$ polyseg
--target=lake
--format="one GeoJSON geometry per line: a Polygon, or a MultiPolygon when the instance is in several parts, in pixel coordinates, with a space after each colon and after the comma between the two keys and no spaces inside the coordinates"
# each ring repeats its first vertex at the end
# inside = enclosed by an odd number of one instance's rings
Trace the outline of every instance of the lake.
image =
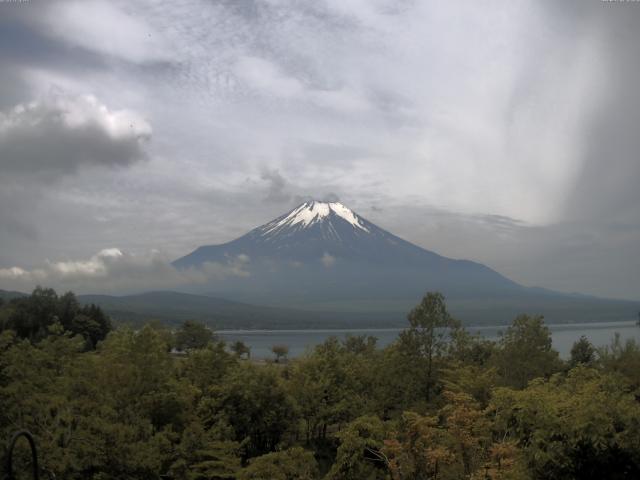
{"type": "MultiPolygon", "coordinates": [[[[402,329],[398,328],[374,328],[372,329],[346,329],[306,330],[229,330],[216,332],[220,338],[228,342],[240,340],[251,348],[251,356],[255,359],[274,358],[270,348],[274,345],[287,345],[289,349],[289,357],[293,358],[301,355],[333,335],[341,339],[349,335],[370,335],[378,338],[378,346],[383,347],[394,341],[402,329]]],[[[568,358],[572,344],[584,334],[595,346],[607,346],[618,332],[623,341],[633,338],[640,342],[640,329],[634,321],[630,322],[617,322],[574,324],[564,324],[548,325],[552,333],[553,346],[563,358],[568,358]]],[[[466,329],[472,333],[478,333],[488,339],[495,340],[499,338],[499,332],[505,330],[506,326],[487,326],[475,327],[471,326],[466,329]]]]}

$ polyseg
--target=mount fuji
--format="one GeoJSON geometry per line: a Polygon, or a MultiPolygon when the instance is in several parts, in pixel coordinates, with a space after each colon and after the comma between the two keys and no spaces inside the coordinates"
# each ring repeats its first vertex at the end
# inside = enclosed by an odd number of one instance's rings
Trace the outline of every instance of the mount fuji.
{"type": "Polygon", "coordinates": [[[372,316],[401,317],[428,291],[441,291],[446,297],[451,311],[465,321],[476,323],[506,323],[519,313],[543,314],[551,321],[563,322],[621,320],[635,318],[638,302],[628,302],[555,292],[539,288],[524,287],[486,266],[472,261],[447,258],[403,240],[368,221],[341,203],[333,202],[308,201],[270,222],[256,228],[237,239],[221,245],[202,246],[172,263],[177,269],[204,268],[208,265],[226,266],[239,272],[210,282],[205,288],[197,292],[254,304],[330,312],[371,312],[372,316]]]}

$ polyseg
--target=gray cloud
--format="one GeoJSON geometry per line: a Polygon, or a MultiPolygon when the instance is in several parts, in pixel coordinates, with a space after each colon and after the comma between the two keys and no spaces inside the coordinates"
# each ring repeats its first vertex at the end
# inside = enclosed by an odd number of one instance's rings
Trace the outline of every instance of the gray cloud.
{"type": "Polygon", "coordinates": [[[265,169],[261,175],[261,179],[266,181],[268,184],[268,188],[266,198],[267,201],[277,203],[288,203],[292,196],[287,192],[287,182],[284,177],[280,174],[278,170],[273,170],[265,169]]]}
{"type": "Polygon", "coordinates": [[[638,80],[640,76],[640,63],[635,46],[640,42],[640,33],[637,28],[638,15],[633,15],[637,9],[622,8],[597,9],[593,7],[586,9],[585,17],[598,26],[605,40],[607,65],[606,80],[602,98],[589,125],[584,161],[574,183],[572,192],[567,205],[567,215],[582,220],[591,219],[601,223],[622,222],[640,226],[640,189],[637,184],[640,177],[640,163],[637,158],[640,147],[640,138],[637,134],[637,127],[640,123],[640,97],[638,90],[638,80]]]}
{"type": "Polygon", "coordinates": [[[285,205],[282,207],[297,205],[304,202],[312,200],[316,200],[328,202],[338,202],[340,199],[339,195],[333,192],[323,192],[327,187],[321,186],[319,190],[317,187],[311,188],[302,188],[298,186],[292,185],[287,180],[278,170],[263,169],[259,179],[267,182],[267,193],[265,199],[269,203],[285,205]],[[315,194],[307,193],[314,190],[318,192],[315,194]]]}
{"type": "Polygon", "coordinates": [[[322,201],[327,202],[338,202],[340,201],[340,197],[336,194],[332,192],[329,192],[319,199],[322,201]]]}
{"type": "Polygon", "coordinates": [[[53,98],[18,105],[9,111],[0,112],[0,165],[4,172],[31,175],[43,172],[51,175],[73,172],[82,165],[126,165],[145,157],[143,143],[151,136],[151,126],[136,113],[123,110],[111,111],[92,96],[70,97],[56,94],[53,98]]]}
{"type": "Polygon", "coordinates": [[[4,110],[10,108],[23,101],[30,95],[30,90],[23,80],[21,70],[14,65],[13,68],[0,68],[0,84],[2,87],[0,90],[0,110],[4,110]]]}

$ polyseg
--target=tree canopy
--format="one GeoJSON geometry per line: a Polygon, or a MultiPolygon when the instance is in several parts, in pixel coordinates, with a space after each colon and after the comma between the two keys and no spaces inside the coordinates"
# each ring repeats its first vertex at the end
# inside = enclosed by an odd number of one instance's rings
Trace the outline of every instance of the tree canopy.
{"type": "Polygon", "coordinates": [[[13,330],[18,337],[27,339],[33,342],[37,342],[50,334],[51,328],[56,323],[60,324],[64,331],[84,337],[85,348],[89,350],[95,349],[96,345],[105,338],[112,328],[111,319],[95,304],[81,305],[73,292],[68,292],[60,296],[52,289],[48,288],[37,287],[30,296],[14,298],[4,304],[0,304],[0,330],[13,330]]]}
{"type": "MultiPolygon", "coordinates": [[[[202,324],[186,323],[174,334],[152,323],[138,330],[122,327],[99,334],[110,322],[97,307],[79,305],[73,294],[56,295],[52,290],[37,289],[31,297],[7,302],[0,307],[0,435],[6,440],[16,429],[27,429],[35,434],[44,467],[61,479],[287,480],[450,480],[617,479],[640,478],[640,347],[633,341],[623,343],[617,337],[605,348],[595,349],[584,338],[577,341],[569,360],[563,361],[554,350],[543,317],[519,315],[496,343],[470,334],[448,314],[443,296],[429,293],[409,316],[409,326],[394,344],[379,349],[373,337],[330,338],[304,355],[284,362],[248,360],[238,345],[227,346],[202,324]],[[172,344],[180,344],[185,353],[172,354],[172,344]]],[[[18,448],[18,465],[25,452],[18,448]]]]}

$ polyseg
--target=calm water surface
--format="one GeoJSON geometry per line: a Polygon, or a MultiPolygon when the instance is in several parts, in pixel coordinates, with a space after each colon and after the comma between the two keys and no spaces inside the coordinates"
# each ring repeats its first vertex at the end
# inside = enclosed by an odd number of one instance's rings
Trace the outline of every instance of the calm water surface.
{"type": "MultiPolygon", "coordinates": [[[[402,329],[397,328],[377,329],[306,330],[285,330],[217,331],[218,335],[227,342],[241,340],[251,348],[252,358],[260,359],[273,357],[271,350],[272,345],[287,345],[289,349],[289,357],[297,357],[333,336],[343,339],[346,335],[370,335],[378,338],[378,346],[383,347],[394,341],[402,329]]],[[[560,352],[561,357],[567,358],[573,343],[583,335],[587,337],[595,346],[603,346],[609,344],[613,338],[615,333],[619,333],[623,341],[633,338],[640,342],[640,329],[635,322],[607,322],[603,323],[548,325],[552,333],[553,347],[560,352]]],[[[469,332],[478,333],[488,339],[495,340],[499,338],[499,333],[507,327],[485,326],[487,327],[468,327],[469,332]]]]}

